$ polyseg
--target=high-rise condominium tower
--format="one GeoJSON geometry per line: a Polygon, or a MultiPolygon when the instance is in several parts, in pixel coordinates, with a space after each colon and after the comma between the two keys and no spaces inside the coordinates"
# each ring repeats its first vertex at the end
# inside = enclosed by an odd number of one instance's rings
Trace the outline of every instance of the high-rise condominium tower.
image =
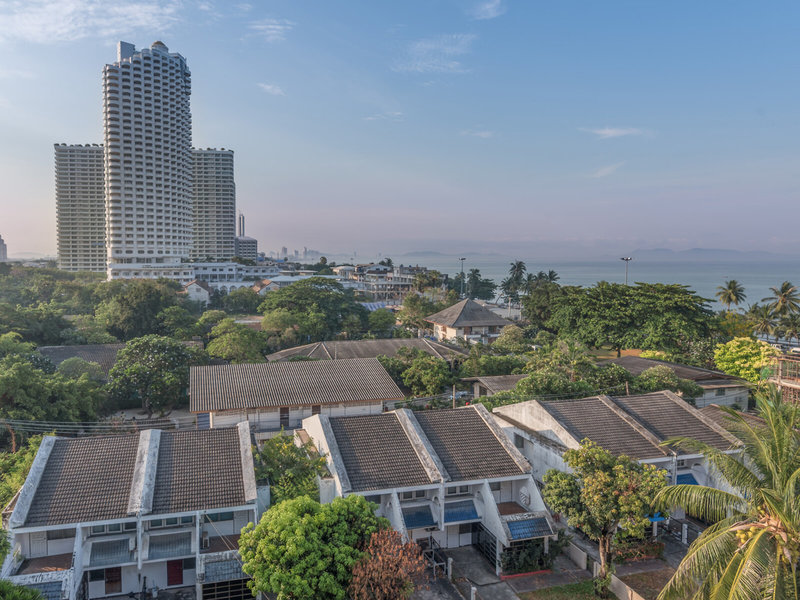
{"type": "Polygon", "coordinates": [[[193,238],[191,255],[192,259],[201,261],[209,259],[213,261],[229,260],[235,255],[235,211],[236,199],[234,177],[234,154],[232,150],[218,149],[193,149],[193,238]]]}
{"type": "Polygon", "coordinates": [[[146,278],[165,277],[187,282],[193,277],[192,269],[181,261],[189,258],[192,232],[192,172],[190,99],[191,76],[185,60],[180,54],[170,53],[164,43],[156,42],[148,49],[136,51],[133,44],[119,42],[117,62],[105,66],[103,72],[107,267],[109,278],[146,278]]]}
{"type": "Polygon", "coordinates": [[[7,247],[1,236],[0,237],[0,262],[4,262],[7,261],[7,247]]]}
{"type": "Polygon", "coordinates": [[[58,268],[69,271],[85,271],[106,272],[105,227],[104,152],[101,144],[73,145],[55,144],[55,163],[57,227],[58,268]]]}

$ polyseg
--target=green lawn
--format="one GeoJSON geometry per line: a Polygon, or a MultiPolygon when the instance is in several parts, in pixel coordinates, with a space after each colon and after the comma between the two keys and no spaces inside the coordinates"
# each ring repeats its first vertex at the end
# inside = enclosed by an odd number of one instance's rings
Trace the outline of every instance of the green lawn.
{"type": "Polygon", "coordinates": [[[521,600],[598,600],[593,591],[593,584],[591,580],[587,580],[579,583],[559,586],[533,592],[525,593],[520,595],[521,600]]]}

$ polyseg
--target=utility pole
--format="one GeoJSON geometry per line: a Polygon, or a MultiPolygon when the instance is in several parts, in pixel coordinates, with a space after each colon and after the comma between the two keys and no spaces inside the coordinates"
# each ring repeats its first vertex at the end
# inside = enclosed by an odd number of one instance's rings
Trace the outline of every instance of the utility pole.
{"type": "Polygon", "coordinates": [[[461,263],[461,287],[460,298],[464,298],[464,286],[465,282],[464,275],[464,262],[467,258],[463,257],[459,259],[461,263]]]}
{"type": "Polygon", "coordinates": [[[632,257],[622,257],[619,259],[625,262],[625,284],[627,287],[628,283],[628,265],[629,263],[632,259],[632,257]]]}

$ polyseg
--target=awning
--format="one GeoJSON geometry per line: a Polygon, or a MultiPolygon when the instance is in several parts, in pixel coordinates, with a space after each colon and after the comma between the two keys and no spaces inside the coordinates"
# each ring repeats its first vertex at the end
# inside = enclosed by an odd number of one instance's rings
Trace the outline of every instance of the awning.
{"type": "Polygon", "coordinates": [[[523,519],[506,521],[510,534],[511,540],[516,541],[552,536],[553,532],[548,521],[545,517],[534,517],[523,519]]]}
{"type": "Polygon", "coordinates": [[[445,503],[444,518],[445,523],[450,523],[464,521],[471,521],[480,520],[476,509],[472,499],[460,501],[445,503]]]}
{"type": "Polygon", "coordinates": [[[408,530],[420,528],[435,527],[436,523],[434,519],[429,504],[420,506],[402,507],[402,513],[406,528],[408,530]]]}

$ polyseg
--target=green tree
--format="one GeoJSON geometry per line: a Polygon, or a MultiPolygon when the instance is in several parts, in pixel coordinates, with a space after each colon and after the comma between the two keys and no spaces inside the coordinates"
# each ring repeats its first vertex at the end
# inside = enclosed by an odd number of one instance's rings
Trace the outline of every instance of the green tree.
{"type": "Polygon", "coordinates": [[[235,323],[233,319],[227,318],[220,322],[211,330],[210,341],[205,349],[210,357],[227,361],[234,364],[247,363],[256,363],[265,362],[264,352],[266,339],[262,334],[244,325],[235,323]]]}
{"type": "Polygon", "coordinates": [[[495,291],[497,287],[493,280],[482,277],[479,268],[470,269],[466,277],[466,290],[467,296],[471,299],[478,299],[489,300],[493,299],[495,295],[495,291]]]}
{"type": "Polygon", "coordinates": [[[555,282],[541,281],[537,281],[531,288],[529,285],[526,295],[521,298],[522,306],[522,315],[531,325],[537,329],[542,329],[553,332],[553,328],[549,324],[555,304],[557,298],[564,294],[562,287],[555,282]]]}
{"type": "Polygon", "coordinates": [[[27,439],[26,443],[15,452],[0,452],[0,506],[5,507],[24,484],[41,442],[43,436],[37,435],[27,439]]]}
{"type": "Polygon", "coordinates": [[[166,337],[154,335],[148,335],[130,341],[125,347],[118,352],[116,363],[110,372],[108,388],[111,399],[123,408],[139,405],[150,414],[157,411],[164,412],[176,405],[186,404],[187,398],[190,365],[204,363],[204,354],[166,337]]]}
{"type": "Polygon", "coordinates": [[[746,380],[752,383],[760,383],[764,378],[764,370],[770,366],[780,352],[765,342],[746,337],[739,337],[728,342],[717,346],[714,355],[717,368],[726,373],[746,380]]]}
{"type": "Polygon", "coordinates": [[[225,311],[231,314],[252,314],[256,313],[263,298],[250,287],[242,287],[228,293],[222,301],[225,311]]]}
{"type": "Polygon", "coordinates": [[[282,433],[265,441],[257,455],[256,466],[256,478],[267,480],[270,484],[271,504],[275,504],[302,496],[307,496],[319,501],[319,492],[316,479],[317,475],[322,475],[326,469],[326,460],[318,454],[310,440],[303,445],[296,444],[293,435],[282,433]]]}
{"type": "Polygon", "coordinates": [[[570,525],[578,528],[598,543],[600,566],[597,582],[600,591],[605,592],[614,566],[609,561],[618,529],[622,528],[624,536],[636,538],[642,537],[649,522],[646,515],[652,512],[653,503],[657,493],[666,485],[663,473],[650,464],[642,465],[624,455],[615,456],[588,440],[583,440],[580,448],[567,450],[563,456],[565,462],[574,472],[568,473],[552,469],[545,474],[543,498],[552,510],[565,515],[570,525]]]}
{"type": "Polygon", "coordinates": [[[724,600],[762,598],[793,600],[800,598],[798,572],[800,561],[800,436],[800,406],[782,401],[780,394],[772,387],[756,395],[756,402],[764,425],[755,425],[733,410],[726,408],[726,428],[743,442],[744,458],[726,453],[699,441],[683,438],[671,441],[693,453],[702,453],[731,487],[734,492],[698,485],[674,485],[660,491],[657,499],[664,507],[681,506],[689,514],[712,523],[692,544],[672,578],[659,594],[659,600],[683,599],[702,600],[710,598],[724,600]]]}
{"type": "MultiPolygon", "coordinates": [[[[31,588],[16,585],[7,580],[0,580],[0,597],[4,600],[44,600],[44,598],[38,590],[31,588]]],[[[0,529],[0,536],[4,537],[4,533],[2,529],[0,529]]],[[[4,557],[4,554],[0,553],[0,558],[4,557]]]]}
{"type": "Polygon", "coordinates": [[[206,341],[211,331],[218,323],[227,318],[227,314],[221,310],[206,310],[200,317],[197,322],[197,331],[206,341]]]}
{"type": "Polygon", "coordinates": [[[800,313],[794,313],[782,318],[780,324],[784,337],[789,340],[795,340],[800,343],[800,313]]]}
{"type": "Polygon", "coordinates": [[[631,386],[634,391],[644,393],[655,392],[664,390],[668,390],[681,393],[687,399],[694,399],[702,396],[704,392],[702,388],[691,380],[683,379],[679,378],[675,373],[672,368],[666,365],[658,365],[645,370],[638,376],[634,378],[631,386]]]}
{"type": "Polygon", "coordinates": [[[746,298],[745,289],[737,280],[729,280],[722,286],[718,286],[716,294],[717,299],[724,305],[726,306],[726,310],[730,311],[731,304],[738,307],[746,298]]]}
{"type": "Polygon", "coordinates": [[[777,319],[771,307],[767,305],[753,304],[748,311],[747,316],[754,333],[765,336],[768,340],[771,335],[776,335],[777,319]]]}
{"type": "Polygon", "coordinates": [[[521,354],[532,350],[532,341],[526,338],[522,329],[516,325],[506,325],[502,330],[500,334],[492,345],[492,349],[498,352],[508,354],[521,354]]]}
{"type": "Polygon", "coordinates": [[[413,293],[409,293],[404,299],[402,307],[397,316],[400,323],[406,327],[418,329],[426,329],[430,328],[430,324],[423,319],[437,312],[435,304],[423,296],[413,293]]]}
{"type": "Polygon", "coordinates": [[[385,308],[381,308],[369,313],[368,320],[368,327],[371,334],[382,337],[390,337],[391,331],[394,327],[396,322],[396,318],[394,314],[391,310],[385,308]]]}
{"type": "Polygon", "coordinates": [[[793,285],[788,281],[784,281],[779,287],[771,287],[772,295],[762,299],[762,302],[770,302],[769,307],[772,313],[780,317],[795,313],[800,312],[800,293],[797,287],[793,285]]]}
{"type": "Polygon", "coordinates": [[[248,583],[253,593],[275,594],[278,600],[345,600],[352,576],[352,571],[363,555],[362,549],[372,534],[388,526],[388,522],[375,516],[374,507],[361,496],[354,494],[323,505],[305,496],[282,502],[270,508],[256,525],[249,525],[240,533],[239,546],[243,569],[252,579],[248,583]]]}
{"type": "Polygon", "coordinates": [[[137,280],[129,283],[124,287],[122,292],[100,303],[96,310],[96,317],[109,333],[120,339],[128,340],[157,332],[160,325],[158,316],[164,309],[177,303],[177,297],[174,282],[168,282],[164,280],[137,280]]]}
{"type": "Polygon", "coordinates": [[[453,383],[454,378],[446,361],[418,350],[419,354],[410,362],[407,368],[403,371],[402,380],[415,396],[431,396],[441,393],[444,387],[453,383]]]}
{"type": "Polygon", "coordinates": [[[159,312],[156,318],[159,324],[158,330],[160,334],[169,337],[182,340],[190,339],[196,333],[196,319],[190,312],[181,306],[177,306],[168,307],[159,312]]]}
{"type": "Polygon", "coordinates": [[[34,352],[36,347],[33,343],[23,341],[21,334],[14,332],[10,332],[0,335],[0,358],[10,355],[27,354],[34,352]]]}
{"type": "Polygon", "coordinates": [[[56,371],[71,379],[75,379],[80,378],[84,374],[91,380],[100,383],[105,382],[106,375],[102,368],[98,363],[87,361],[76,356],[63,360],[58,366],[56,371]]]}

